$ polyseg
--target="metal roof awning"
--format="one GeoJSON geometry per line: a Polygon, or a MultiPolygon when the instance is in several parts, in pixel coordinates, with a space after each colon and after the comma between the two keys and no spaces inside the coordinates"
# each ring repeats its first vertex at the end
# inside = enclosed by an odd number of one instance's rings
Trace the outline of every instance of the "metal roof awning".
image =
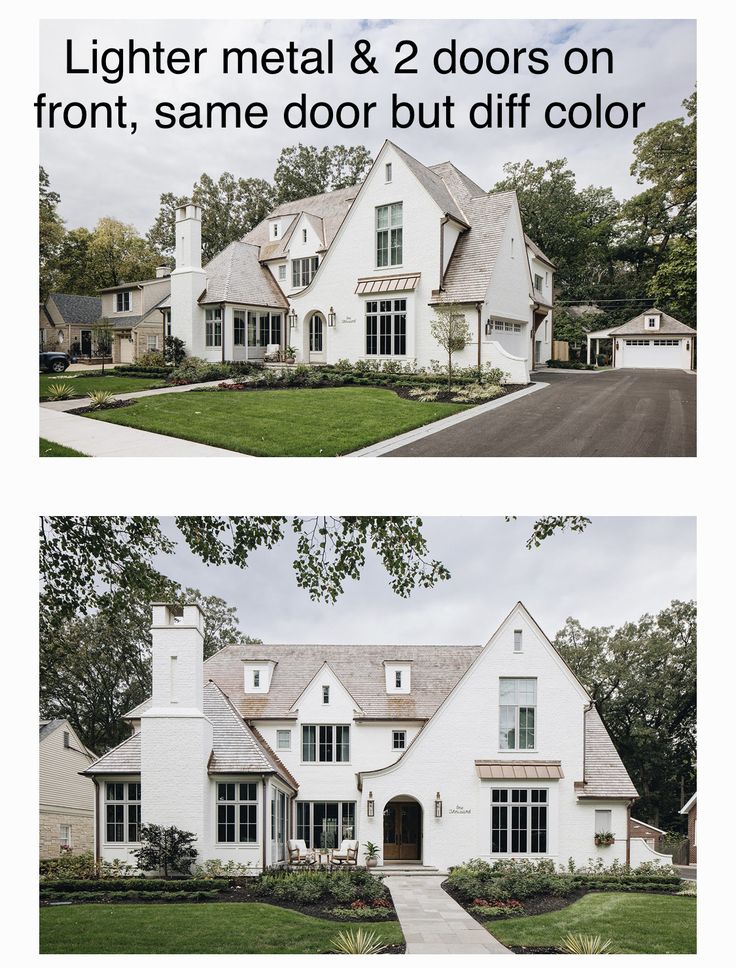
{"type": "Polygon", "coordinates": [[[358,278],[355,293],[360,295],[377,293],[411,291],[415,290],[420,278],[421,273],[411,273],[407,274],[375,277],[358,278]]]}
{"type": "Polygon", "coordinates": [[[559,779],[564,778],[560,761],[547,761],[475,760],[475,766],[479,779],[559,779]]]}

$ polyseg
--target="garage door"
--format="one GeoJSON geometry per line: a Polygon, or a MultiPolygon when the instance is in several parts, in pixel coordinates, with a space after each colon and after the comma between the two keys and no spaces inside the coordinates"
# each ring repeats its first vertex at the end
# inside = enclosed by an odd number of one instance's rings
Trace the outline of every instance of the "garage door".
{"type": "Polygon", "coordinates": [[[678,339],[654,338],[650,339],[620,339],[617,357],[617,367],[630,368],[654,368],[689,369],[689,353],[685,347],[685,341],[678,339]]]}

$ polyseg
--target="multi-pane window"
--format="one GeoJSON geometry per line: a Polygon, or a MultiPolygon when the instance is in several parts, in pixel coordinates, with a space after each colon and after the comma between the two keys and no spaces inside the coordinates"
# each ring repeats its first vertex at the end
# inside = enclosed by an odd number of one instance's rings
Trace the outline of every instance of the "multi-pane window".
{"type": "Polygon", "coordinates": [[[330,685],[323,685],[322,690],[322,700],[323,704],[329,704],[330,700],[330,685]]]}
{"type": "Polygon", "coordinates": [[[146,339],[147,339],[147,350],[152,351],[157,350],[158,346],[158,336],[149,334],[146,339]]]}
{"type": "Polygon", "coordinates": [[[493,789],[492,794],[491,833],[491,852],[495,854],[502,853],[546,853],[548,840],[548,800],[547,789],[493,789]]]}
{"type": "Polygon", "coordinates": [[[220,347],[222,344],[222,312],[221,307],[206,309],[205,314],[205,343],[206,347],[220,347]]]}
{"type": "Polygon", "coordinates": [[[287,265],[283,264],[278,266],[278,279],[280,283],[286,280],[286,266],[287,265]]]}
{"type": "Polygon", "coordinates": [[[106,843],[127,843],[138,842],[140,838],[141,806],[141,784],[137,782],[107,782],[105,786],[105,813],[106,843]]]}
{"type": "Polygon", "coordinates": [[[402,730],[394,730],[392,733],[392,748],[395,750],[401,750],[405,749],[406,743],[406,731],[402,730]]]}
{"type": "Polygon", "coordinates": [[[233,341],[235,346],[244,346],[246,334],[246,312],[242,310],[235,310],[233,314],[233,341]]]}
{"type": "Polygon", "coordinates": [[[265,347],[271,344],[280,344],[281,338],[281,322],[282,318],[281,314],[275,314],[263,313],[258,315],[258,323],[259,345],[265,347]]]}
{"type": "Polygon", "coordinates": [[[258,811],[257,794],[257,783],[217,783],[217,843],[257,843],[257,815],[258,811]]]}
{"type": "Polygon", "coordinates": [[[500,722],[499,743],[501,749],[518,750],[529,750],[535,748],[536,704],[536,694],[537,680],[533,678],[501,678],[499,703],[500,713],[500,722]]]}
{"type": "Polygon", "coordinates": [[[296,805],[296,837],[305,841],[307,847],[322,849],[338,847],[343,839],[355,839],[355,802],[318,802],[298,801],[296,805]]]}
{"type": "Polygon", "coordinates": [[[346,725],[304,725],[302,729],[302,762],[350,762],[350,727],[346,725]]]}
{"type": "Polygon", "coordinates": [[[523,630],[514,630],[514,652],[522,652],[523,636],[523,630]]]}
{"type": "Polygon", "coordinates": [[[260,670],[253,670],[253,688],[260,688],[260,670]]]}
{"type": "Polygon", "coordinates": [[[366,355],[406,355],[406,299],[370,300],[366,305],[366,355]]]}
{"type": "Polygon", "coordinates": [[[72,831],[71,825],[65,824],[61,824],[59,830],[59,842],[61,850],[68,850],[72,848],[71,829],[72,831]]]}
{"type": "Polygon", "coordinates": [[[543,287],[543,279],[541,275],[534,273],[534,290],[541,292],[543,287]]]}
{"type": "Polygon", "coordinates": [[[282,750],[291,750],[291,730],[287,729],[279,729],[276,731],[277,741],[277,749],[282,750]]]}
{"type": "Polygon", "coordinates": [[[383,267],[401,265],[403,256],[403,203],[399,202],[376,208],[376,264],[379,268],[383,267]]]}
{"type": "Polygon", "coordinates": [[[303,243],[307,243],[307,230],[306,228],[302,230],[302,239],[303,243]]]}
{"type": "Polygon", "coordinates": [[[402,673],[399,669],[395,673],[395,688],[400,689],[402,686],[402,673]]]}
{"type": "Polygon", "coordinates": [[[493,324],[496,331],[504,332],[512,332],[521,333],[521,324],[495,320],[493,324]]]}
{"type": "Polygon", "coordinates": [[[318,257],[310,257],[306,258],[296,259],[292,261],[292,288],[300,288],[308,286],[311,282],[317,270],[318,264],[318,257]]]}
{"type": "Polygon", "coordinates": [[[116,292],[116,312],[126,312],[130,311],[130,291],[116,292]]]}

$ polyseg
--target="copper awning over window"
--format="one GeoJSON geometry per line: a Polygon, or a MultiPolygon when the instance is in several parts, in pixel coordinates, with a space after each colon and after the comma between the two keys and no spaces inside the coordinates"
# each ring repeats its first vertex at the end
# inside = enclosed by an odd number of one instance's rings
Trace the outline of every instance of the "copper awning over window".
{"type": "Polygon", "coordinates": [[[420,272],[411,274],[358,278],[355,294],[367,294],[393,292],[411,291],[415,289],[420,277],[420,272]]]}
{"type": "Polygon", "coordinates": [[[559,779],[564,777],[560,761],[546,761],[476,760],[475,764],[477,773],[480,779],[559,779]]]}

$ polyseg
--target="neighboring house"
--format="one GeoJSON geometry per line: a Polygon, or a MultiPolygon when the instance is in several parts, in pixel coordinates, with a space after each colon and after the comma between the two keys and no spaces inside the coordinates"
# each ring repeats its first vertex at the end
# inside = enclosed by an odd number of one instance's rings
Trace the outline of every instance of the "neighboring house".
{"type": "Polygon", "coordinates": [[[169,266],[159,266],[155,278],[132,283],[127,283],[101,290],[101,314],[109,323],[113,331],[112,359],[114,363],[132,363],[147,352],[162,351],[170,322],[170,294],[171,290],[170,271],[169,266]]]}
{"type": "Polygon", "coordinates": [[[591,363],[602,347],[608,350],[612,358],[612,366],[616,368],[694,369],[696,330],[655,307],[642,313],[620,326],[594,331],[587,334],[587,361],[591,363]]]}
{"type": "Polygon", "coordinates": [[[588,694],[523,605],[518,603],[485,646],[228,645],[203,663],[203,617],[197,605],[153,607],[153,696],[127,714],[134,734],[85,770],[98,784],[98,855],[129,860],[142,822],[174,825],[196,833],[199,857],[249,862],[254,870],[284,861],[286,839],[298,836],[317,849],[335,846],[344,838],[378,843],[384,862],[419,863],[443,868],[471,858],[530,857],[584,863],[590,858],[625,862],[630,856],[629,809],[638,794],[588,694]],[[613,833],[612,846],[596,847],[597,832],[613,833]]]}
{"type": "Polygon", "coordinates": [[[697,865],[697,794],[695,793],[686,803],[679,812],[687,816],[689,848],[689,864],[697,865]]]}
{"type": "Polygon", "coordinates": [[[458,366],[488,363],[501,368],[513,383],[526,383],[534,363],[551,357],[554,265],[525,234],[515,192],[489,194],[449,162],[427,167],[387,140],[362,184],[282,204],[241,240],[232,243],[203,268],[201,261],[201,210],[188,201],[176,213],[176,268],[172,273],[172,333],[183,340],[190,354],[212,360],[261,360],[268,352],[292,346],[301,362],[334,364],[339,360],[389,360],[426,366],[445,355],[429,329],[437,305],[444,302],[456,305],[470,327],[471,339],[465,350],[455,356],[458,366]]]}
{"type": "Polygon", "coordinates": [[[94,850],[94,785],[87,777],[80,775],[96,757],[81,741],[66,719],[40,721],[40,859],[58,857],[61,853],[70,852],[75,854],[94,850]]]}
{"type": "Polygon", "coordinates": [[[80,354],[84,350],[84,355],[92,355],[92,331],[102,315],[102,303],[98,297],[51,293],[40,307],[39,322],[39,335],[40,351],[60,351],[69,352],[73,346],[79,346],[80,354]]]}
{"type": "Polygon", "coordinates": [[[629,822],[629,833],[630,837],[642,838],[650,849],[656,850],[660,843],[666,832],[652,825],[640,820],[630,817],[629,822]]]}

